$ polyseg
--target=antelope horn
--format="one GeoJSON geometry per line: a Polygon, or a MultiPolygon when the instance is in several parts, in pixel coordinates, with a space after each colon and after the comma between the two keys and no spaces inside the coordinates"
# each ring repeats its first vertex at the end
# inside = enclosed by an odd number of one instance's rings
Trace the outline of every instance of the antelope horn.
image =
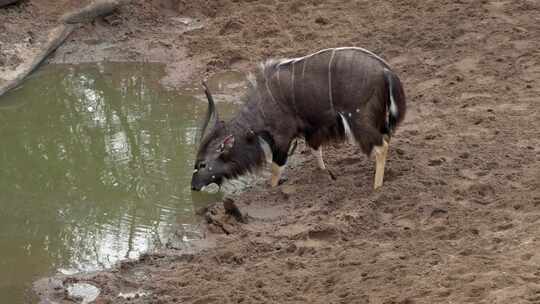
{"type": "Polygon", "coordinates": [[[208,100],[208,108],[206,118],[202,128],[202,132],[201,139],[202,141],[207,135],[216,125],[219,119],[214,100],[207,85],[205,81],[203,81],[202,84],[206,96],[208,100]]]}

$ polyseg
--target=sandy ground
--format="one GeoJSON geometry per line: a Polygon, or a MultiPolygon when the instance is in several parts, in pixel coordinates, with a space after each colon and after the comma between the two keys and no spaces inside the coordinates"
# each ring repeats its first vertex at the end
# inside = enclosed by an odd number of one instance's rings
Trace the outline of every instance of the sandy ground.
{"type": "MultiPolygon", "coordinates": [[[[247,214],[247,223],[240,223],[226,214],[219,203],[205,211],[207,238],[199,250],[170,248],[123,264],[113,271],[57,278],[37,291],[59,303],[72,303],[61,284],[86,281],[102,289],[96,303],[492,303],[540,303],[540,3],[535,0],[443,0],[439,1],[255,0],[167,1],[135,1],[110,16],[80,27],[56,53],[51,62],[75,62],[101,60],[157,61],[167,63],[169,74],[162,82],[170,86],[214,72],[232,69],[248,71],[262,58],[296,56],[327,47],[356,45],[372,50],[388,60],[403,79],[408,97],[409,114],[392,141],[384,188],[372,192],[373,162],[351,146],[327,147],[326,160],[338,177],[335,181],[316,169],[315,162],[306,153],[299,153],[300,163],[287,171],[288,182],[274,190],[265,185],[233,198],[241,211],[247,214]],[[147,292],[128,298],[117,297],[122,292],[147,292]]],[[[32,1],[0,12],[1,27],[10,29],[14,21],[36,33],[35,24],[42,26],[55,22],[53,12],[42,20],[28,19],[49,1],[32,1]]],[[[24,36],[25,29],[16,35],[0,31],[2,50],[24,36]]],[[[3,64],[17,62],[3,52],[3,64]]]]}

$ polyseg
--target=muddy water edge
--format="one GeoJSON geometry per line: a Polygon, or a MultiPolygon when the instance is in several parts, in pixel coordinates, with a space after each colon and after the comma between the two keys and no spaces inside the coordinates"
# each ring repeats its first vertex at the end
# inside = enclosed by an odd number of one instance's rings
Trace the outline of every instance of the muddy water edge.
{"type": "MultiPolygon", "coordinates": [[[[199,125],[206,112],[206,103],[196,85],[172,91],[165,91],[159,83],[164,74],[164,66],[157,64],[118,63],[99,63],[78,65],[48,65],[39,70],[21,87],[0,98],[0,249],[0,291],[2,302],[11,303],[31,302],[35,300],[29,291],[33,280],[57,273],[69,274],[106,268],[123,259],[136,258],[140,253],[174,243],[186,243],[199,237],[198,222],[194,210],[220,198],[217,194],[191,193],[189,183],[199,125]]],[[[209,80],[216,93],[242,85],[240,74],[228,74],[209,80]]],[[[220,110],[227,118],[238,107],[230,103],[218,103],[220,110]]],[[[216,94],[218,101],[226,99],[225,95],[216,94]]]]}

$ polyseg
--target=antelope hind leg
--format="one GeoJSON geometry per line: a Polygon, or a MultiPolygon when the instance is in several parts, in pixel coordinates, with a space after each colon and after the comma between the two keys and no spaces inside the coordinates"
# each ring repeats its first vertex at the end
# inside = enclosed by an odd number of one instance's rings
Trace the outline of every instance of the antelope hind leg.
{"type": "Polygon", "coordinates": [[[326,167],[323,159],[322,150],[322,146],[321,146],[317,149],[311,149],[312,153],[315,157],[317,161],[318,168],[322,170],[326,170],[326,167]]]}
{"type": "Polygon", "coordinates": [[[387,156],[389,144],[388,143],[388,139],[386,138],[384,139],[383,140],[383,144],[380,146],[375,146],[374,149],[376,162],[376,166],[374,184],[374,190],[375,190],[381,187],[383,183],[385,164],[387,156]]]}
{"type": "Polygon", "coordinates": [[[272,163],[271,174],[272,172],[271,181],[271,187],[275,187],[279,185],[282,173],[285,167],[285,164],[284,166],[280,166],[275,163],[272,163]]]}
{"type": "Polygon", "coordinates": [[[326,167],[322,154],[322,146],[321,146],[317,149],[311,149],[312,153],[315,157],[317,161],[317,164],[319,169],[327,172],[332,180],[336,180],[337,179],[333,172],[328,168],[326,167]]]}

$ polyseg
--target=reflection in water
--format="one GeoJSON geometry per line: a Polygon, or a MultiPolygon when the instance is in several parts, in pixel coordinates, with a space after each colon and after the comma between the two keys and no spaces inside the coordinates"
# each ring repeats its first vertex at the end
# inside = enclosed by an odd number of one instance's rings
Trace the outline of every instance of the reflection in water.
{"type": "MultiPolygon", "coordinates": [[[[204,116],[206,104],[191,97],[163,91],[158,84],[163,67],[156,65],[98,64],[81,66],[48,66],[33,77],[23,87],[0,99],[0,298],[13,303],[21,303],[24,289],[29,287],[32,280],[60,269],[65,272],[96,269],[109,266],[119,259],[136,257],[140,252],[164,243],[173,228],[180,223],[187,230],[198,221],[193,219],[194,204],[189,186],[194,148],[200,117],[204,116]]],[[[202,203],[218,199],[201,193],[196,199],[202,203]]]]}

